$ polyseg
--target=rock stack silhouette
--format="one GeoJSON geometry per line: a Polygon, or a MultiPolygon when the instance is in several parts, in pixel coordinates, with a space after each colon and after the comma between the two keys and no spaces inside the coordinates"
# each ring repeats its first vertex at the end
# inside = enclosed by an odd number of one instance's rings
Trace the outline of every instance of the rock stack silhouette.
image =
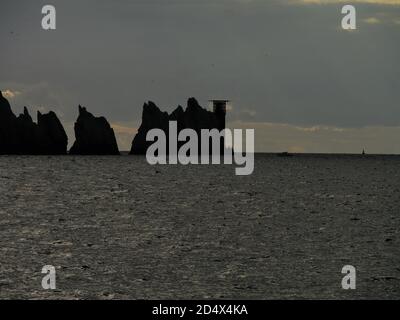
{"type": "Polygon", "coordinates": [[[86,110],[86,108],[79,105],[79,115],[77,120],[75,123],[74,128],[76,140],[70,150],[70,154],[77,155],[120,155],[118,148],[114,132],[107,120],[103,117],[96,117],[86,110]]]}
{"type": "MultiPolygon", "coordinates": [[[[68,138],[63,127],[54,111],[44,114],[37,112],[37,123],[33,122],[27,108],[17,117],[12,111],[10,104],[0,90],[0,154],[53,155],[62,155],[67,153],[68,138]]],[[[201,107],[195,98],[188,98],[186,111],[180,105],[170,114],[163,112],[151,101],[143,105],[142,123],[132,142],[130,154],[145,154],[152,141],[146,141],[147,131],[156,128],[162,129],[168,138],[169,126],[169,121],[176,121],[178,133],[183,129],[188,128],[193,129],[199,134],[202,129],[213,129],[219,127],[219,119],[217,114],[201,107]]],[[[105,117],[96,117],[79,104],[79,115],[74,125],[75,141],[69,152],[73,155],[120,155],[114,132],[105,117]]],[[[179,141],[178,148],[185,143],[179,141]]]]}
{"type": "Polygon", "coordinates": [[[0,154],[42,155],[53,155],[66,154],[67,150],[68,138],[62,125],[55,113],[51,111],[46,114],[37,113],[38,123],[33,122],[32,118],[29,113],[27,108],[24,106],[24,112],[17,117],[15,116],[7,99],[3,96],[0,90],[0,154]]]}
{"type": "MultiPolygon", "coordinates": [[[[201,129],[211,129],[218,128],[218,119],[216,114],[201,107],[195,98],[189,98],[187,104],[186,110],[183,110],[182,106],[179,106],[170,114],[161,111],[154,103],[150,101],[143,106],[142,121],[137,133],[133,140],[130,154],[145,154],[148,147],[154,142],[150,141],[146,141],[146,136],[148,131],[155,128],[162,129],[168,138],[169,125],[169,121],[177,121],[178,132],[183,129],[190,128],[200,134],[201,129]]],[[[182,142],[181,145],[185,142],[182,142]]]]}

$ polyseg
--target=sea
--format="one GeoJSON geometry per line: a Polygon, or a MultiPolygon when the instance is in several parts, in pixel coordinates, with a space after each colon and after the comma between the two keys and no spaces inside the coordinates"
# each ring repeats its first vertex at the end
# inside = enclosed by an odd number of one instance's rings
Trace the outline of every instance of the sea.
{"type": "Polygon", "coordinates": [[[290,157],[279,157],[275,154],[256,154],[253,175],[235,176],[235,165],[149,165],[144,156],[0,156],[0,299],[321,299],[400,299],[400,156],[297,154],[290,157]],[[55,290],[45,290],[42,285],[44,274],[41,269],[47,265],[55,268],[56,286],[55,290]],[[344,289],[345,266],[354,266],[356,289],[344,289]]]}

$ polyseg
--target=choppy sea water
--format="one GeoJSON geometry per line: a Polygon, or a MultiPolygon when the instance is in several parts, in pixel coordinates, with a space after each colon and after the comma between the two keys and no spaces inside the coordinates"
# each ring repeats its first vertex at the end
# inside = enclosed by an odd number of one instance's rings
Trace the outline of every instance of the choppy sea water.
{"type": "Polygon", "coordinates": [[[0,156],[0,298],[134,299],[195,298],[241,299],[344,298],[400,298],[400,157],[386,156],[306,155],[282,159],[273,155],[257,155],[253,176],[235,176],[233,166],[203,165],[182,166],[178,165],[150,166],[142,156],[75,157],[71,156],[0,156]],[[43,291],[41,269],[45,265],[56,266],[57,290],[43,291]],[[342,290],[343,265],[354,265],[357,271],[356,290],[342,290]]]}

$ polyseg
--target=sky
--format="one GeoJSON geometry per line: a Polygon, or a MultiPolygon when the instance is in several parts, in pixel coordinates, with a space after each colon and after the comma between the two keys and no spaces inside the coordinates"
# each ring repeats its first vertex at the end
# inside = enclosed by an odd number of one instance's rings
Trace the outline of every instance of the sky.
{"type": "Polygon", "coordinates": [[[17,114],[27,105],[35,120],[37,111],[55,111],[63,123],[69,136],[69,146],[74,142],[73,126],[78,114],[78,103],[97,116],[105,116],[115,130],[120,150],[129,150],[134,135],[140,123],[143,103],[152,100],[162,109],[170,112],[179,105],[185,106],[188,97],[194,97],[205,107],[209,107],[208,99],[223,98],[231,100],[227,116],[228,128],[255,128],[255,146],[257,152],[294,152],[359,153],[364,149],[369,153],[400,153],[400,0],[130,0],[43,1],[2,0],[0,14],[0,86],[17,114]],[[357,15],[357,29],[350,31],[341,29],[342,7],[346,4],[355,5],[357,15]],[[42,5],[51,4],[56,8],[56,30],[42,30],[42,5]]]}

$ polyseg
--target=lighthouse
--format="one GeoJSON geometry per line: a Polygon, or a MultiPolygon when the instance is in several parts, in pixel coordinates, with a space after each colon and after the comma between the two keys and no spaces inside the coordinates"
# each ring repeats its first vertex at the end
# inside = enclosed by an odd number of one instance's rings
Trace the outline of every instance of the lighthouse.
{"type": "Polygon", "coordinates": [[[227,102],[228,104],[229,100],[210,100],[213,104],[213,111],[216,116],[217,120],[217,128],[220,132],[221,131],[225,129],[226,122],[226,118],[227,102]]]}
{"type": "MultiPolygon", "coordinates": [[[[227,104],[230,100],[224,100],[218,99],[220,100],[210,100],[213,104],[213,113],[215,114],[217,121],[217,127],[218,131],[223,131],[226,127],[226,116],[227,104]]],[[[222,137],[220,143],[220,154],[224,154],[225,150],[225,139],[226,138],[222,137]]]]}

